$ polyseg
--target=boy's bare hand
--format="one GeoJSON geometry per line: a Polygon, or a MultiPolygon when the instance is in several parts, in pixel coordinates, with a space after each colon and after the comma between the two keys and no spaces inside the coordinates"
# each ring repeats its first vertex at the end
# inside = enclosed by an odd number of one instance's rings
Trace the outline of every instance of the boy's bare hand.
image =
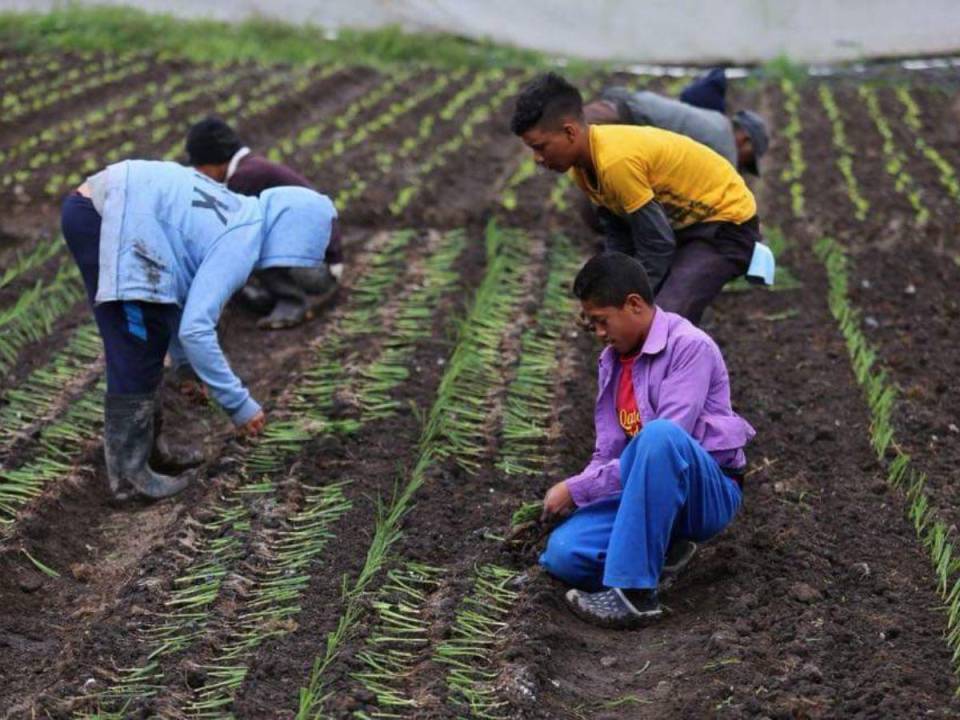
{"type": "Polygon", "coordinates": [[[558,517],[562,517],[568,514],[575,508],[575,504],[565,481],[561,481],[549,489],[545,496],[543,506],[543,512],[541,516],[541,522],[545,521],[558,517]]]}
{"type": "Polygon", "coordinates": [[[243,425],[238,427],[237,431],[241,436],[250,437],[258,435],[264,428],[266,424],[266,419],[265,414],[261,409],[257,414],[243,425]]]}

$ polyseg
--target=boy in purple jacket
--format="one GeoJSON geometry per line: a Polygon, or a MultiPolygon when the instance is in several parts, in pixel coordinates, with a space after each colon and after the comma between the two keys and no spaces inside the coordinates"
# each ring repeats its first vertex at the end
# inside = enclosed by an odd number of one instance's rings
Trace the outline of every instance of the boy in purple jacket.
{"type": "Polygon", "coordinates": [[[539,562],[552,574],[575,587],[565,595],[572,612],[591,623],[614,628],[636,627],[663,614],[656,591],[662,577],[687,562],[695,549],[694,542],[707,540],[724,529],[739,509],[746,458],[743,449],[756,431],[731,409],[728,373],[719,349],[710,337],[681,316],[656,308],[646,272],[636,258],[609,251],[589,260],[577,275],[572,289],[596,335],[608,345],[599,360],[599,389],[595,412],[596,442],[594,455],[584,471],[551,487],[544,499],[544,518],[573,513],[554,530],[539,562]],[[675,559],[673,568],[665,567],[668,554],[675,559]]]}

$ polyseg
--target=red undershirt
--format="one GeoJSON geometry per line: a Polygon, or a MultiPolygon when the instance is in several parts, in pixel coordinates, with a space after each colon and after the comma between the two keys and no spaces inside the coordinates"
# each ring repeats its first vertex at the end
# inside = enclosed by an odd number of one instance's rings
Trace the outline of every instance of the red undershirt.
{"type": "Polygon", "coordinates": [[[635,394],[633,379],[633,368],[639,352],[629,356],[620,356],[621,369],[616,396],[616,408],[619,424],[628,438],[632,438],[642,429],[642,422],[635,394]]]}

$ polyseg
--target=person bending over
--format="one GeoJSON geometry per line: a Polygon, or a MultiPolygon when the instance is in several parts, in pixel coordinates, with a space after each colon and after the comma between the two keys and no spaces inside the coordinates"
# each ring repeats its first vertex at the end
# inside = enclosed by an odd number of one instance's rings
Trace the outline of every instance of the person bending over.
{"type": "MultiPolygon", "coordinates": [[[[324,264],[317,268],[277,267],[255,271],[254,280],[241,289],[241,297],[248,306],[266,315],[257,323],[261,329],[282,329],[296,326],[308,318],[310,308],[325,305],[336,295],[343,270],[343,257],[339,228],[334,225],[324,264]]],[[[218,117],[210,116],[190,127],[185,146],[190,165],[234,192],[250,196],[258,196],[267,189],[284,186],[312,187],[308,180],[292,169],[256,154],[243,144],[231,126],[218,117]]]]}
{"type": "Polygon", "coordinates": [[[689,137],[709,147],[729,161],[741,174],[746,172],[759,176],[759,159],[767,152],[769,140],[765,121],[755,112],[741,109],[730,118],[720,112],[699,107],[649,91],[632,91],[624,87],[614,86],[603,89],[599,99],[584,106],[584,116],[587,124],[614,124],[658,127],[689,137]]]}
{"type": "Polygon", "coordinates": [[[608,251],[589,260],[577,274],[572,289],[595,333],[607,346],[600,356],[595,421],[596,442],[593,456],[584,471],[551,487],[544,497],[544,519],[572,513],[551,534],[539,563],[553,575],[574,587],[565,596],[570,609],[589,622],[615,628],[632,628],[662,615],[657,589],[664,575],[668,553],[673,559],[673,574],[692,556],[697,543],[715,536],[731,522],[741,505],[746,443],[756,434],[752,427],[732,410],[727,370],[716,342],[685,319],[656,306],[644,267],[634,258],[608,251]]]}
{"type": "Polygon", "coordinates": [[[151,498],[165,498],[186,488],[188,477],[162,475],[150,467],[150,456],[156,433],[157,394],[168,349],[177,366],[189,363],[242,433],[257,434],[267,422],[263,410],[231,369],[219,345],[216,329],[223,306],[255,270],[276,267],[316,267],[321,264],[337,216],[330,199],[308,188],[286,187],[268,190],[258,198],[239,196],[201,173],[172,162],[129,160],[114,164],[91,177],[63,201],[61,221],[64,238],[79,267],[104,346],[107,382],[105,405],[104,444],[109,485],[116,500],[127,499],[136,492],[151,498]]]}
{"type": "Polygon", "coordinates": [[[644,265],[661,307],[698,323],[705,309],[728,281],[763,265],[765,281],[772,282],[772,254],[762,244],[755,198],[733,166],[710,148],[682,135],[652,127],[586,124],[580,92],[560,76],[550,72],[535,79],[518,96],[510,128],[532,149],[537,164],[570,176],[598,210],[608,248],[636,257],[644,265]],[[754,259],[755,252],[763,257],[759,262],[754,259]]]}

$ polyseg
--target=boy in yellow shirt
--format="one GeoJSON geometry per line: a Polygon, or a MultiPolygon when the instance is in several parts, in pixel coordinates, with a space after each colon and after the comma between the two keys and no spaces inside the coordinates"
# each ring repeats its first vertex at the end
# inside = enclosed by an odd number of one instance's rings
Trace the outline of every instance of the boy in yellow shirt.
{"type": "Polygon", "coordinates": [[[731,163],[711,149],[687,137],[654,127],[585,124],[580,92],[560,76],[550,72],[535,79],[518,96],[510,128],[533,150],[535,162],[554,171],[568,173],[596,207],[607,238],[607,248],[633,256],[642,262],[656,291],[656,305],[698,323],[705,308],[729,281],[747,272],[757,243],[762,241],[754,196],[731,163]]]}

